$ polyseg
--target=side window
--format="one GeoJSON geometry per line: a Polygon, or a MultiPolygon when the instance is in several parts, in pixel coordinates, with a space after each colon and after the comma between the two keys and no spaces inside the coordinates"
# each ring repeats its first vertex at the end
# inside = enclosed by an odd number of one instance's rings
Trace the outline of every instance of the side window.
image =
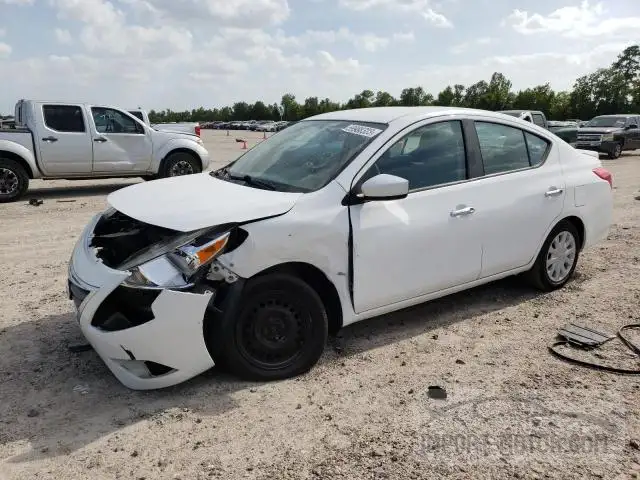
{"type": "Polygon", "coordinates": [[[112,133],[137,134],[144,133],[142,128],[136,121],[117,110],[100,107],[92,107],[91,109],[96,129],[98,133],[112,133]]]}
{"type": "Polygon", "coordinates": [[[142,112],[138,111],[130,111],[129,113],[137,118],[141,121],[144,121],[143,117],[142,112]]]}
{"type": "Polygon", "coordinates": [[[525,136],[527,144],[531,166],[536,166],[542,163],[545,157],[547,150],[549,147],[549,142],[536,135],[530,134],[532,133],[525,132],[525,136]]]}
{"type": "Polygon", "coordinates": [[[410,191],[463,180],[467,179],[466,170],[466,156],[461,121],[447,121],[428,125],[419,128],[411,132],[393,145],[380,157],[364,177],[369,178],[379,173],[394,175],[408,179],[410,191]]]}
{"type": "Polygon", "coordinates": [[[42,107],[45,125],[51,129],[60,132],[71,132],[76,133],[85,132],[85,125],[82,110],[80,106],[60,105],[44,105],[42,107]]]}
{"type": "Polygon", "coordinates": [[[537,113],[534,113],[533,116],[533,123],[539,126],[544,127],[544,118],[541,114],[537,113]]]}
{"type": "Polygon", "coordinates": [[[476,129],[479,141],[484,166],[485,174],[487,175],[505,172],[528,167],[530,166],[529,159],[525,142],[524,132],[517,128],[493,123],[483,122],[475,122],[476,129]]]}
{"type": "Polygon", "coordinates": [[[638,125],[637,120],[635,117],[630,117],[628,121],[628,126],[633,125],[637,126],[638,125]]]}

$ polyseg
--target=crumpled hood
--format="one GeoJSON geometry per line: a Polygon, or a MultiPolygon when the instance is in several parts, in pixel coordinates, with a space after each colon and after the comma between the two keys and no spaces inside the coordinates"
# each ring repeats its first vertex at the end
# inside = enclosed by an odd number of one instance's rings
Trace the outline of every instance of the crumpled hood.
{"type": "Polygon", "coordinates": [[[165,228],[186,232],[227,223],[244,222],[283,214],[290,210],[302,194],[263,190],[221,180],[213,177],[206,173],[201,173],[157,180],[136,184],[111,193],[107,198],[108,204],[128,216],[140,221],[165,228]]]}

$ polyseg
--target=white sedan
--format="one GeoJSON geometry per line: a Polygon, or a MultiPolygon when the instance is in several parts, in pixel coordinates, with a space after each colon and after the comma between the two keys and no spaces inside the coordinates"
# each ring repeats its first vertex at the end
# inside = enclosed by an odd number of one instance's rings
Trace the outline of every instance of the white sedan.
{"type": "Polygon", "coordinates": [[[329,334],[346,325],[516,274],[525,273],[535,287],[548,291],[562,287],[572,277],[580,252],[605,238],[612,222],[612,177],[594,153],[574,149],[549,131],[507,115],[478,110],[434,107],[388,107],[333,112],[309,118],[258,144],[228,166],[217,171],[138,184],[116,191],[107,198],[111,208],[93,217],[76,245],[69,266],[69,296],[76,303],[78,324],[91,345],[121,382],[134,390],[173,386],[218,364],[245,378],[268,380],[285,378],[308,371],[320,358],[329,334]]]}

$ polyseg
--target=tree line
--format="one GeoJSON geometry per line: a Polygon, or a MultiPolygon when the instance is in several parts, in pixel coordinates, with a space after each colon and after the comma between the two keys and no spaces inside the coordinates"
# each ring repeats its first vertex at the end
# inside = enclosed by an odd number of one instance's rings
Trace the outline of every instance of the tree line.
{"type": "Polygon", "coordinates": [[[513,92],[511,82],[502,73],[494,72],[489,82],[482,80],[470,86],[458,84],[447,87],[435,96],[424,91],[422,87],[405,88],[397,98],[385,91],[364,90],[344,103],[334,102],[328,98],[308,97],[301,104],[291,92],[283,95],[280,104],[267,104],[261,101],[253,103],[238,102],[230,106],[210,109],[200,108],[182,112],[167,110],[148,112],[152,123],[171,122],[206,121],[285,120],[294,121],[318,114],[337,110],[378,106],[455,106],[484,109],[493,111],[510,109],[541,110],[549,119],[558,120],[573,118],[586,120],[598,115],[622,113],[640,113],[640,45],[633,45],[622,51],[611,65],[577,79],[570,91],[554,91],[548,83],[513,92]]]}

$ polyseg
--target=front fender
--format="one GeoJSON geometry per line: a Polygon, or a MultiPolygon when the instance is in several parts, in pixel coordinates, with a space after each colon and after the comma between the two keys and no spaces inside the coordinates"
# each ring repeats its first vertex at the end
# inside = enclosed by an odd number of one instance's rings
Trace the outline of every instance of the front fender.
{"type": "Polygon", "coordinates": [[[203,171],[208,168],[210,161],[209,154],[206,148],[192,140],[180,138],[181,139],[173,139],[164,144],[154,153],[153,164],[153,171],[158,171],[161,163],[168,155],[177,150],[188,150],[194,153],[200,160],[203,171]]]}
{"type": "Polygon", "coordinates": [[[42,176],[37,166],[35,155],[28,149],[19,143],[7,140],[0,140],[0,152],[8,152],[18,156],[25,162],[31,171],[33,178],[38,178],[42,176]]]}

